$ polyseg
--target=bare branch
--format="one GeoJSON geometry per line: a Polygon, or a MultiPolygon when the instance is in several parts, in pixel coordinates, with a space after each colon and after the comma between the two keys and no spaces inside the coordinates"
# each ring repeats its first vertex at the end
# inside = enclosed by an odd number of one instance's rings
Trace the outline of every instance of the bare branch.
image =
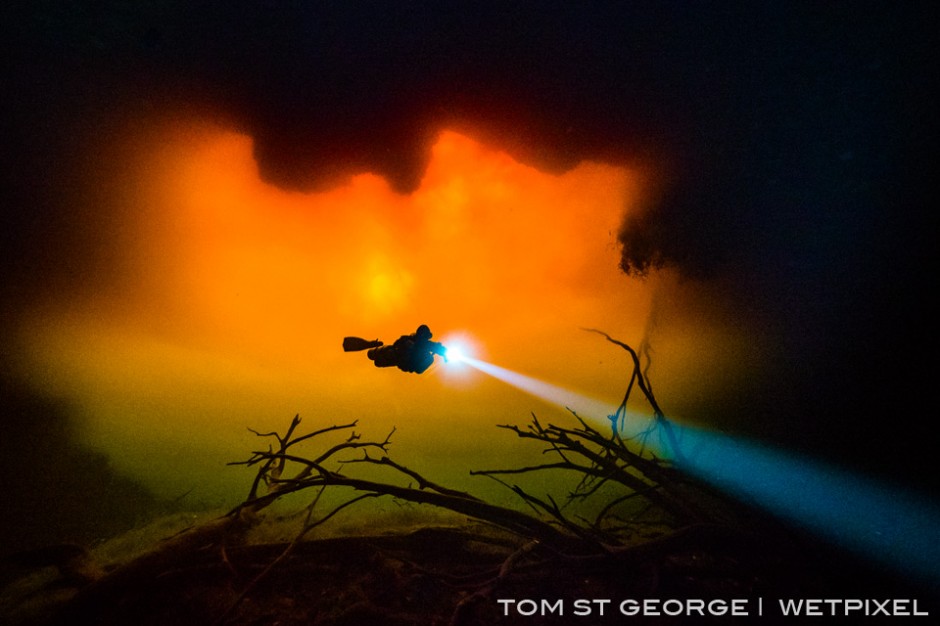
{"type": "MultiPolygon", "coordinates": [[[[609,342],[613,343],[621,347],[629,353],[634,365],[630,385],[632,386],[634,380],[635,380],[657,417],[665,417],[654,396],[651,387],[642,372],[640,361],[637,352],[627,344],[618,340],[614,339],[609,335],[601,330],[589,328],[583,328],[582,330],[599,334],[606,338],[609,342]]],[[[628,385],[628,396],[630,387],[628,385]]]]}
{"type": "MultiPolygon", "coordinates": [[[[334,425],[317,430],[292,440],[289,445],[293,445],[320,435],[325,433],[354,428],[358,424],[358,420],[355,420],[348,424],[334,425]]],[[[289,430],[289,434],[293,432],[293,427],[289,430]]]]}
{"type": "Polygon", "coordinates": [[[450,489],[439,485],[429,480],[417,472],[406,467],[394,461],[387,456],[376,459],[370,457],[366,454],[364,458],[350,460],[341,462],[348,464],[355,463],[369,463],[388,466],[393,468],[400,472],[409,476],[417,481],[419,490],[429,489],[442,494],[465,498],[475,500],[479,499],[465,492],[450,489]]]}

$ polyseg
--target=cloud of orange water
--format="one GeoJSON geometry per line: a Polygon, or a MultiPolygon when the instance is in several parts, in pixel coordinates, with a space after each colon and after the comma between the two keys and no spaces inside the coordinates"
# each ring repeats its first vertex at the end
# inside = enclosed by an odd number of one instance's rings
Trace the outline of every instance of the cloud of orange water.
{"type": "Polygon", "coordinates": [[[623,390],[625,363],[581,326],[600,327],[634,345],[642,339],[652,298],[652,284],[629,279],[618,270],[617,227],[638,198],[640,177],[620,167],[587,162],[562,175],[544,174],[466,136],[442,130],[432,148],[430,163],[419,188],[408,196],[394,193],[382,178],[364,172],[328,192],[308,194],[278,190],[259,179],[250,138],[209,124],[174,124],[126,141],[134,147],[104,208],[117,220],[115,280],[108,287],[37,315],[23,332],[33,371],[40,371],[45,385],[71,400],[84,416],[86,441],[108,452],[114,463],[169,496],[199,484],[244,484],[244,476],[225,472],[224,461],[239,459],[256,444],[245,428],[281,429],[297,411],[314,423],[359,420],[363,431],[378,436],[397,425],[396,443],[406,456],[444,464],[463,477],[473,467],[505,464],[498,460],[514,442],[492,427],[497,423],[524,421],[537,405],[520,393],[476,372],[457,373],[440,364],[421,376],[374,368],[363,354],[344,354],[339,345],[346,334],[390,341],[426,322],[440,339],[456,333],[469,337],[480,358],[616,402],[623,390]]]}

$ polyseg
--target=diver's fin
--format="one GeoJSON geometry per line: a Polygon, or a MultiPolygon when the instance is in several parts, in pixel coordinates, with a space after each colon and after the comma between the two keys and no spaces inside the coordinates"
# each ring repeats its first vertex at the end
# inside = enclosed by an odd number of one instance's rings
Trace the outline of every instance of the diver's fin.
{"type": "Polygon", "coordinates": [[[345,337],[343,341],[343,349],[345,352],[365,350],[381,346],[384,344],[379,340],[367,340],[357,337],[345,337]]]}

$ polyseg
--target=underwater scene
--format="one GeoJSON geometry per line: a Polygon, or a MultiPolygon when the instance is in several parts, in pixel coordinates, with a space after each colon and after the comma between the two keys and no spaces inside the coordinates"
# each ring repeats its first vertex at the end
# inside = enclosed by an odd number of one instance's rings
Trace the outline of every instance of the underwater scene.
{"type": "Polygon", "coordinates": [[[925,88],[934,72],[933,5],[562,4],[541,6],[239,3],[205,6],[166,2],[47,2],[5,9],[5,131],[0,292],[0,477],[5,513],[0,528],[0,623],[22,626],[84,624],[407,625],[787,622],[930,616],[940,611],[940,505],[933,468],[932,379],[936,337],[926,295],[934,283],[936,218],[929,186],[936,124],[925,88]]]}

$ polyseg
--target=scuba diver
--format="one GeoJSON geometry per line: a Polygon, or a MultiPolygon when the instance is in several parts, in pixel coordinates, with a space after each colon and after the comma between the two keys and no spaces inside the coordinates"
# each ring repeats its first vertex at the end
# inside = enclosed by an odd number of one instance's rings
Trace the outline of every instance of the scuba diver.
{"type": "Polygon", "coordinates": [[[368,350],[367,355],[377,368],[397,366],[402,371],[421,374],[432,365],[435,354],[446,358],[446,349],[443,344],[431,341],[432,333],[427,325],[421,324],[413,334],[402,336],[389,346],[378,340],[371,341],[355,337],[345,337],[343,343],[343,348],[345,352],[368,350]]]}

